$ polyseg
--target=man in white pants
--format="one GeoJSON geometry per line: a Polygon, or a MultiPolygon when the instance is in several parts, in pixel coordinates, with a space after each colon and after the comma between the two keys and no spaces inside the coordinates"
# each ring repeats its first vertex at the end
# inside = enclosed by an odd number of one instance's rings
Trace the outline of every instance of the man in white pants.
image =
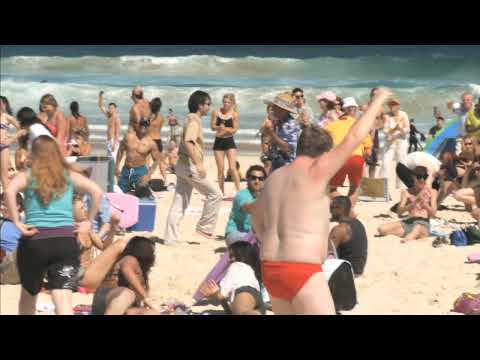
{"type": "Polygon", "coordinates": [[[211,181],[206,178],[206,171],[203,163],[204,159],[204,150],[203,131],[201,117],[208,114],[211,101],[210,97],[207,93],[200,91],[196,91],[190,96],[188,104],[190,113],[185,120],[183,135],[178,151],[179,159],[175,168],[177,179],[176,190],[171,208],[168,216],[165,237],[165,244],[172,245],[178,242],[179,236],[179,225],[189,205],[193,189],[195,189],[207,198],[206,199],[201,217],[197,225],[196,232],[206,238],[213,238],[222,200],[222,194],[219,187],[211,181]]]}

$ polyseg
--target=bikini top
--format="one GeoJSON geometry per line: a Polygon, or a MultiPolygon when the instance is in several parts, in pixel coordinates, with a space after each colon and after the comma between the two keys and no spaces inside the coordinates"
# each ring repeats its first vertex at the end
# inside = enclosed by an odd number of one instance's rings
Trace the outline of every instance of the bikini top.
{"type": "Polygon", "coordinates": [[[9,127],[8,124],[0,123],[0,129],[8,130],[9,127]]]}
{"type": "Polygon", "coordinates": [[[416,199],[420,197],[421,198],[426,202],[428,202],[430,200],[431,196],[431,192],[429,188],[426,187],[420,191],[417,195],[415,195],[408,193],[407,203],[414,203],[417,210],[421,210],[422,208],[419,203],[415,203],[416,199]]]}
{"type": "Polygon", "coordinates": [[[223,123],[225,127],[233,128],[233,117],[226,119],[220,118],[222,117],[217,116],[216,125],[219,126],[223,123]]]}

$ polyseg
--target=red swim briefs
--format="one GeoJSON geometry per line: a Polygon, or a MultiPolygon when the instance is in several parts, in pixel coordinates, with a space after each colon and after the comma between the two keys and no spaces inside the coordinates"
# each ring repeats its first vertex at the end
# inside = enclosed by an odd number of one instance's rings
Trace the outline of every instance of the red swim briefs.
{"type": "Polygon", "coordinates": [[[348,174],[350,185],[357,187],[360,185],[361,180],[363,176],[364,158],[359,155],[355,155],[350,157],[345,164],[330,181],[330,186],[334,187],[338,187],[342,186],[348,174]]]}
{"type": "Polygon", "coordinates": [[[262,261],[262,274],[265,286],[270,296],[281,299],[286,300],[291,302],[309,279],[315,274],[322,271],[322,266],[318,264],[294,263],[290,262],[262,261]]]}

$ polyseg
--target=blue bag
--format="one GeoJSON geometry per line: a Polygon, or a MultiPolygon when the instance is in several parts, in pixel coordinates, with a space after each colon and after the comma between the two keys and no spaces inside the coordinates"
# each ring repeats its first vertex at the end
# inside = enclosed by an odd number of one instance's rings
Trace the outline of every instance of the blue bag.
{"type": "Polygon", "coordinates": [[[462,230],[456,230],[451,233],[450,236],[451,245],[458,246],[467,246],[468,244],[468,239],[464,231],[462,230]]]}

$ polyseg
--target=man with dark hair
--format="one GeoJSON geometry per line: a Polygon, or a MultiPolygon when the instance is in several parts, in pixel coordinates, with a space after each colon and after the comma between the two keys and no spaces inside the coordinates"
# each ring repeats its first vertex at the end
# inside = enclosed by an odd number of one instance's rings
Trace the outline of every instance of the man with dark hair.
{"type": "Polygon", "coordinates": [[[141,121],[149,121],[151,113],[149,101],[144,97],[144,89],[140,86],[136,86],[132,91],[131,99],[134,103],[130,111],[129,131],[135,131],[134,125],[139,123],[141,121]]]}
{"type": "MultiPolygon", "coordinates": [[[[11,220],[11,216],[5,202],[5,193],[0,193],[0,212],[2,217],[0,219],[0,284],[19,284],[20,282],[19,274],[17,269],[16,258],[17,248],[22,235],[20,231],[11,220]]],[[[19,214],[24,211],[23,199],[21,195],[17,193],[16,200],[19,214]]]]}
{"type": "Polygon", "coordinates": [[[357,219],[350,217],[351,207],[351,200],[346,196],[338,196],[332,200],[330,205],[331,221],[340,223],[331,230],[330,237],[329,248],[336,249],[339,259],[348,260],[351,264],[355,275],[358,276],[362,275],[366,264],[367,256],[368,242],[365,228],[361,222],[357,219]],[[345,231],[340,231],[345,227],[345,231]]]}
{"type": "Polygon", "coordinates": [[[227,224],[225,233],[226,241],[229,246],[237,241],[241,241],[244,237],[251,229],[251,215],[255,201],[255,200],[261,192],[267,175],[263,166],[255,165],[249,168],[246,175],[247,177],[247,188],[239,191],[234,198],[231,212],[227,224]]]}
{"type": "Polygon", "coordinates": [[[297,158],[288,166],[284,166],[271,174],[261,194],[256,201],[252,217],[252,223],[261,247],[262,273],[265,287],[270,295],[274,314],[335,314],[335,308],[322,266],[327,256],[329,224],[329,198],[327,191],[330,180],[340,169],[359,145],[364,141],[374,124],[376,116],[391,93],[385,89],[379,89],[370,105],[362,117],[355,122],[341,144],[331,150],[332,140],[323,140],[328,135],[324,130],[306,131],[300,136],[297,158]],[[306,147],[317,142],[322,141],[325,145],[312,151],[306,147]]]}
{"type": "Polygon", "coordinates": [[[437,117],[436,118],[436,125],[429,129],[428,135],[427,137],[428,139],[433,138],[437,135],[435,134],[440,131],[443,127],[445,123],[445,121],[443,117],[439,116],[437,117]]]}
{"type": "Polygon", "coordinates": [[[300,88],[296,88],[292,90],[292,95],[295,107],[297,108],[298,115],[294,116],[298,123],[302,128],[312,123],[314,117],[312,109],[307,105],[305,99],[303,90],[300,88]]]}
{"type": "Polygon", "coordinates": [[[147,134],[147,129],[150,123],[146,120],[142,120],[138,123],[134,123],[133,128],[134,131],[129,131],[121,142],[116,161],[116,175],[118,179],[118,185],[124,193],[131,192],[141,185],[148,184],[156,169],[161,159],[161,155],[156,144],[147,134]],[[150,154],[154,160],[150,169],[147,168],[147,159],[150,154]],[[122,170],[120,170],[120,165],[125,152],[126,154],[126,159],[122,170]]]}
{"type": "Polygon", "coordinates": [[[208,114],[211,103],[210,95],[202,91],[196,91],[190,97],[188,101],[188,106],[190,113],[187,117],[184,123],[184,130],[178,152],[179,159],[176,165],[175,170],[177,177],[176,189],[172,205],[170,209],[167,221],[165,237],[165,244],[172,245],[178,242],[179,236],[179,224],[184,215],[186,210],[189,205],[193,188],[206,197],[201,218],[197,224],[196,231],[199,235],[211,239],[213,237],[218,217],[222,199],[222,194],[219,187],[206,178],[206,170],[204,166],[204,143],[203,136],[202,117],[208,114]]]}

